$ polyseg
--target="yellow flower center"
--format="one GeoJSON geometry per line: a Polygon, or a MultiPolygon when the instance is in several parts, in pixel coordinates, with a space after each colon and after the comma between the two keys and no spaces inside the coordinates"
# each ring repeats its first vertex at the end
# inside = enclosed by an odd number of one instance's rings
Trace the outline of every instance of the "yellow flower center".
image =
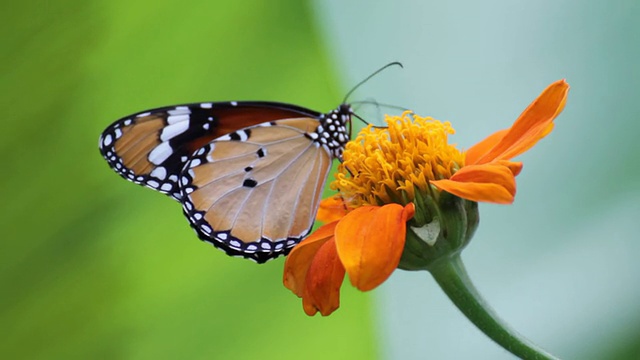
{"type": "Polygon", "coordinates": [[[382,205],[390,203],[399,203],[404,205],[412,201],[417,187],[418,191],[427,192],[429,180],[449,179],[460,167],[464,166],[464,154],[448,143],[448,135],[456,133],[449,122],[441,122],[429,117],[420,117],[408,111],[399,116],[386,116],[387,128],[375,128],[370,125],[362,130],[354,140],[347,143],[343,156],[343,161],[330,188],[338,191],[349,206],[354,208],[364,205],[382,205]]]}

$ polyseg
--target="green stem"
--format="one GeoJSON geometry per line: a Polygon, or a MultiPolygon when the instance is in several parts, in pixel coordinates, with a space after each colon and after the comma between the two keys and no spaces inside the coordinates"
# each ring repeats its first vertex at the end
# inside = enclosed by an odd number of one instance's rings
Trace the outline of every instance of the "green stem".
{"type": "Polygon", "coordinates": [[[535,345],[504,323],[494,312],[481,296],[472,283],[458,254],[450,258],[435,262],[430,266],[429,270],[442,289],[458,308],[483,332],[506,350],[523,359],[558,359],[535,345]]]}

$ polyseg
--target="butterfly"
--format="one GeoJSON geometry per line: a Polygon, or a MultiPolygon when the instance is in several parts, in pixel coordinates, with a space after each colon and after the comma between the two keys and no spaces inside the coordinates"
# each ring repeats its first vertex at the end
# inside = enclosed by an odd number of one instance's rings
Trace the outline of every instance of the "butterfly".
{"type": "Polygon", "coordinates": [[[295,105],[275,102],[246,101],[242,102],[204,102],[158,108],[133,114],[116,121],[106,128],[99,138],[100,152],[110,167],[125,179],[168,195],[181,203],[184,214],[200,239],[210,243],[232,256],[243,257],[262,263],[281,255],[285,255],[309,233],[313,225],[323,189],[334,159],[341,159],[346,143],[350,140],[352,115],[367,123],[354,113],[347,99],[357,88],[382,71],[391,66],[403,66],[398,62],[392,62],[377,70],[360,82],[347,93],[341,105],[326,114],[295,105]]]}
{"type": "Polygon", "coordinates": [[[309,233],[313,225],[323,188],[333,160],[341,157],[345,144],[350,139],[352,107],[344,103],[328,113],[322,113],[294,105],[274,102],[233,102],[206,102],[158,108],[126,116],[108,126],[100,136],[99,149],[109,166],[125,179],[168,195],[181,203],[184,214],[200,239],[209,242],[229,255],[247,258],[262,263],[287,253],[309,233]]]}

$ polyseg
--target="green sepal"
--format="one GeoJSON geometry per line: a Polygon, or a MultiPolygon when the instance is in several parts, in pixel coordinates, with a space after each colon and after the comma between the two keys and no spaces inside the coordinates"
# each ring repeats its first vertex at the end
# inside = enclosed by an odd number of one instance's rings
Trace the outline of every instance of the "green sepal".
{"type": "Polygon", "coordinates": [[[450,258],[459,254],[470,241],[479,223],[478,203],[466,200],[446,192],[431,189],[430,194],[416,191],[414,201],[416,212],[413,219],[407,223],[407,232],[404,250],[398,268],[405,270],[428,270],[433,263],[440,260],[450,258]]]}

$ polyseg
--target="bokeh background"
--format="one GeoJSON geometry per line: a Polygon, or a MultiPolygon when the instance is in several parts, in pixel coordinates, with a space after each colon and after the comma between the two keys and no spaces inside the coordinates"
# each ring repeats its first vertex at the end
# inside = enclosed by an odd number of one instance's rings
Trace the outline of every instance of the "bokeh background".
{"type": "Polygon", "coordinates": [[[640,4],[636,1],[406,1],[168,1],[154,2],[61,0],[48,2],[3,2],[1,14],[0,90],[4,115],[0,125],[0,147],[3,151],[0,212],[0,358],[11,359],[205,359],[419,359],[512,359],[471,325],[445,297],[427,273],[396,272],[381,288],[364,295],[344,285],[341,308],[328,318],[305,316],[299,300],[281,285],[282,258],[262,266],[229,257],[196,239],[175,201],[119,179],[106,165],[97,151],[98,134],[115,119],[147,108],[193,101],[266,100],[289,102],[324,111],[336,106],[350,87],[380,66],[395,59],[404,62],[405,70],[388,70],[358,90],[352,100],[373,99],[414,109],[420,114],[452,121],[458,132],[453,139],[464,149],[497,129],[507,127],[549,82],[566,77],[572,88],[568,103],[552,135],[525,156],[516,203],[511,206],[481,205],[481,227],[463,256],[475,284],[507,322],[549,351],[568,359],[640,359],[640,221],[640,144],[640,70],[640,4]]]}

